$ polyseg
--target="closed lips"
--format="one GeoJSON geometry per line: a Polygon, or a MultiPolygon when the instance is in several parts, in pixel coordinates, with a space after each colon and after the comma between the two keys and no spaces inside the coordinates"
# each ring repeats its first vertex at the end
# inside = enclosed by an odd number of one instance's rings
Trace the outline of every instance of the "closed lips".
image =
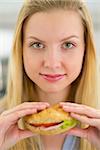
{"type": "Polygon", "coordinates": [[[67,74],[57,74],[53,75],[49,74],[41,74],[40,72],[40,76],[41,75],[53,78],[60,77],[65,75],[67,74]]]}

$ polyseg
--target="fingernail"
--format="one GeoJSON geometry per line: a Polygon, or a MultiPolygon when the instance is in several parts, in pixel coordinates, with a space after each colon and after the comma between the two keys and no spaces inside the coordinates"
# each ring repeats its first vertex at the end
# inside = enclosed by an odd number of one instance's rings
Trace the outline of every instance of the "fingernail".
{"type": "Polygon", "coordinates": [[[49,107],[51,105],[49,103],[45,103],[46,107],[49,107]]]}
{"type": "Polygon", "coordinates": [[[69,110],[69,108],[70,107],[66,106],[61,107],[65,110],[69,110]]]}
{"type": "Polygon", "coordinates": [[[48,106],[50,106],[50,104],[48,103],[45,104],[48,106]]]}
{"type": "Polygon", "coordinates": [[[66,103],[64,102],[63,102],[58,103],[62,106],[66,103]]]}

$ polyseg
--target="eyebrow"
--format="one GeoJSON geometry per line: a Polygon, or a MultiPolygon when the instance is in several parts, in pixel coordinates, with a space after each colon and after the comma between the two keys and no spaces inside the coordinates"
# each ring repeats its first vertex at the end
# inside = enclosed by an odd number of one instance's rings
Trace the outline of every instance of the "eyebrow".
{"type": "MultiPolygon", "coordinates": [[[[60,42],[64,42],[63,41],[71,39],[71,38],[75,38],[79,40],[79,36],[75,35],[71,35],[71,36],[66,37],[61,40],[60,42]]],[[[33,36],[30,36],[26,38],[29,39],[34,39],[41,42],[46,43],[45,41],[41,40],[38,38],[33,36]]]]}

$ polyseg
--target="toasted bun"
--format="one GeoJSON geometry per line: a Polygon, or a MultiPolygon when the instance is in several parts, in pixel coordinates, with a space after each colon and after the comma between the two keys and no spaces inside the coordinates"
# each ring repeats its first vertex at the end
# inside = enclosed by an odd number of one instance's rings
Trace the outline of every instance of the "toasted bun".
{"type": "Polygon", "coordinates": [[[57,134],[62,133],[74,127],[77,123],[77,121],[70,116],[70,113],[64,111],[59,105],[60,104],[57,104],[53,106],[41,111],[41,112],[35,114],[29,115],[24,117],[25,127],[30,130],[34,133],[43,134],[41,135],[46,135],[57,134]],[[44,126],[37,127],[31,124],[48,124],[50,123],[60,123],[58,124],[53,126],[47,127],[42,127],[44,126]],[[67,121],[71,123],[69,124],[65,127],[63,127],[64,121],[67,121]]]}

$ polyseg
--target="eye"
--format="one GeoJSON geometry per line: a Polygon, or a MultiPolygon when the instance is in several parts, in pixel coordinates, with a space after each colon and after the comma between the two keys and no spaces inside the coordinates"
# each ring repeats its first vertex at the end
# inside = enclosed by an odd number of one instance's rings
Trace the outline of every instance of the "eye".
{"type": "Polygon", "coordinates": [[[42,43],[38,42],[33,42],[35,43],[31,43],[30,46],[31,47],[33,47],[35,49],[43,49],[44,47],[44,45],[42,43]]]}
{"type": "Polygon", "coordinates": [[[66,42],[63,44],[63,48],[66,49],[70,49],[74,47],[74,44],[70,42],[66,42]]]}

